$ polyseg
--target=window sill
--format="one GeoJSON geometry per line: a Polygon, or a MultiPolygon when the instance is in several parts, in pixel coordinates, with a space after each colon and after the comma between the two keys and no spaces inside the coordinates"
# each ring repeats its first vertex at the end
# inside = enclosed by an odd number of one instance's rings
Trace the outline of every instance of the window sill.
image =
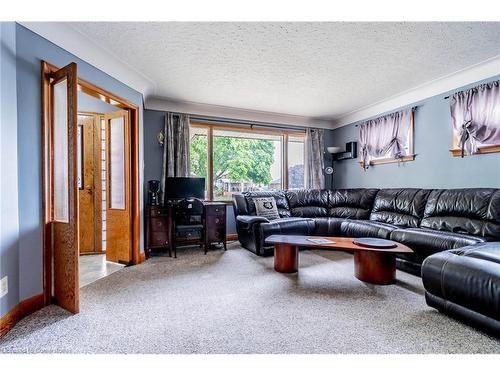
{"type": "Polygon", "coordinates": [[[224,200],[216,199],[210,200],[212,199],[207,199],[204,201],[214,203],[218,203],[227,205],[231,205],[233,204],[232,200],[224,200]]]}
{"type": "MultiPolygon", "coordinates": [[[[415,154],[411,154],[413,155],[407,155],[399,159],[382,159],[372,160],[369,165],[371,166],[378,165],[396,163],[406,162],[415,160],[415,154]]],[[[364,167],[364,163],[360,161],[359,164],[363,167],[364,167]]]]}
{"type": "MultiPolygon", "coordinates": [[[[465,151],[464,156],[471,156],[479,154],[483,154],[494,153],[500,152],[500,145],[492,145],[490,146],[486,146],[480,147],[477,153],[476,154],[470,155],[466,152],[465,151]]],[[[462,150],[459,148],[454,148],[449,151],[451,152],[453,157],[461,157],[462,150]]]]}

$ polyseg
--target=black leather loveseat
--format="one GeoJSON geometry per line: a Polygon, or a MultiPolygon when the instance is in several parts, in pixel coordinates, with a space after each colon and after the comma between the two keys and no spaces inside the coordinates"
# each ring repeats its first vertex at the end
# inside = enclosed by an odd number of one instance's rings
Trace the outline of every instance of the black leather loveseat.
{"type": "Polygon", "coordinates": [[[405,188],[401,189],[348,189],[326,190],[296,190],[269,192],[250,192],[234,195],[233,199],[239,240],[244,247],[261,256],[273,255],[273,247],[265,242],[265,238],[273,234],[292,234],[355,237],[373,237],[391,239],[409,246],[415,253],[410,255],[397,254],[397,267],[422,277],[426,292],[427,303],[439,310],[470,321],[496,335],[500,335],[500,241],[500,226],[500,189],[483,188],[469,189],[422,189],[405,188]],[[253,198],[273,196],[276,201],[280,218],[272,220],[257,216],[253,198]]]}

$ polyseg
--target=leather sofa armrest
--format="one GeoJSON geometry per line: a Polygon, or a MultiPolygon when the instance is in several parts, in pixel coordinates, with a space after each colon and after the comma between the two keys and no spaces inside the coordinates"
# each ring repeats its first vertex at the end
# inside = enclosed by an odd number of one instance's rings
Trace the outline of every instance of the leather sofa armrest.
{"type": "Polygon", "coordinates": [[[243,215],[238,215],[236,218],[237,222],[243,227],[244,227],[248,229],[254,224],[259,223],[266,223],[270,221],[266,218],[261,216],[243,215]]]}

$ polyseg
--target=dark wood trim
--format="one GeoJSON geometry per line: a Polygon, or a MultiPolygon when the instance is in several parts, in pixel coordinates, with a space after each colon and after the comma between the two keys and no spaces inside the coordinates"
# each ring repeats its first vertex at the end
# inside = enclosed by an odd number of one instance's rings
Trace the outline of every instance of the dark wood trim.
{"type": "MultiPolygon", "coordinates": [[[[54,213],[51,221],[53,240],[52,246],[53,254],[53,275],[54,297],[58,305],[72,313],[79,313],[79,234],[78,209],[77,164],[77,64],[71,63],[49,75],[55,80],[50,83],[52,94],[54,90],[54,83],[64,76],[67,81],[67,103],[68,161],[68,215],[67,220],[58,221],[54,213]]],[[[48,151],[53,153],[53,147],[48,151]]],[[[50,127],[54,132],[54,126],[50,127]]]]}
{"type": "Polygon", "coordinates": [[[49,188],[51,185],[49,166],[52,164],[50,150],[50,145],[52,136],[50,130],[50,117],[51,113],[50,109],[51,105],[50,100],[50,68],[47,62],[41,61],[41,71],[42,109],[41,113],[42,127],[42,192],[43,196],[42,203],[42,207],[44,214],[44,223],[42,244],[43,248],[43,297],[44,305],[50,305],[52,297],[52,241],[51,218],[52,199],[49,188]]]}
{"type": "Polygon", "coordinates": [[[19,303],[7,313],[7,314],[0,318],[0,337],[4,336],[7,332],[15,326],[20,320],[34,312],[40,309],[46,305],[45,300],[44,294],[40,294],[24,300],[19,303]]]}
{"type": "Polygon", "coordinates": [[[144,252],[142,257],[141,255],[140,248],[140,226],[141,222],[140,201],[140,176],[139,143],[139,110],[137,106],[129,108],[130,114],[130,132],[131,140],[130,144],[131,162],[130,170],[131,178],[131,189],[130,193],[131,205],[132,229],[132,264],[141,264],[144,260],[144,252]]]}

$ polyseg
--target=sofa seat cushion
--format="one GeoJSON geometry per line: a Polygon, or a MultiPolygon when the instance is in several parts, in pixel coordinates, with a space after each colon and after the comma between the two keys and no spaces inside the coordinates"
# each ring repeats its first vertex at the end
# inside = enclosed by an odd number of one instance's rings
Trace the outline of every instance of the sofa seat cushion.
{"type": "Polygon", "coordinates": [[[295,235],[312,235],[314,230],[315,226],[314,220],[307,218],[281,218],[279,219],[271,220],[269,223],[260,223],[260,239],[262,242],[262,247],[268,246],[272,246],[265,243],[265,239],[270,236],[274,234],[295,235]]]}
{"type": "Polygon", "coordinates": [[[433,295],[497,320],[500,320],[500,242],[485,243],[438,253],[427,258],[422,265],[422,281],[427,292],[433,295]]]}
{"type": "Polygon", "coordinates": [[[391,240],[402,243],[408,246],[416,252],[425,252],[429,254],[450,249],[452,249],[484,242],[486,240],[481,237],[456,233],[439,231],[435,230],[419,228],[406,228],[404,229],[398,229],[392,232],[390,236],[391,240]]]}
{"type": "Polygon", "coordinates": [[[394,225],[366,220],[356,220],[346,219],[341,223],[340,230],[340,235],[346,237],[352,237],[356,238],[365,237],[372,237],[379,238],[388,239],[392,231],[400,228],[394,225]]]}
{"type": "Polygon", "coordinates": [[[456,250],[454,253],[460,255],[492,262],[498,264],[500,268],[500,243],[494,242],[484,243],[474,246],[470,246],[456,250]]]}
{"type": "Polygon", "coordinates": [[[390,239],[397,242],[400,242],[411,248],[415,252],[425,256],[441,251],[450,249],[454,249],[465,246],[477,244],[485,241],[483,237],[471,236],[466,234],[446,232],[436,230],[419,228],[407,228],[405,229],[397,229],[391,233],[390,239]]]}
{"type": "Polygon", "coordinates": [[[327,218],[314,218],[315,224],[314,235],[321,236],[340,236],[340,229],[342,222],[347,220],[343,218],[329,217],[327,218]]]}

